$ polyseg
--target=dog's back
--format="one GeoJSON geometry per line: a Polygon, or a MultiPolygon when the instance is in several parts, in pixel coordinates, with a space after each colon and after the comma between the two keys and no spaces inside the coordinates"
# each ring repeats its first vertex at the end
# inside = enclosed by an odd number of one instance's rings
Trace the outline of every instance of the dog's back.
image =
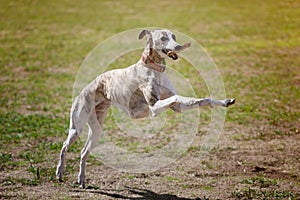
{"type": "Polygon", "coordinates": [[[144,117],[148,115],[149,111],[147,102],[140,88],[146,87],[152,79],[158,80],[160,79],[160,75],[147,68],[144,67],[138,63],[123,69],[117,69],[106,72],[97,77],[95,81],[91,83],[88,87],[93,88],[97,88],[96,94],[104,94],[95,101],[98,102],[103,101],[103,97],[112,105],[116,106],[120,108],[131,117],[136,118],[144,117]]]}

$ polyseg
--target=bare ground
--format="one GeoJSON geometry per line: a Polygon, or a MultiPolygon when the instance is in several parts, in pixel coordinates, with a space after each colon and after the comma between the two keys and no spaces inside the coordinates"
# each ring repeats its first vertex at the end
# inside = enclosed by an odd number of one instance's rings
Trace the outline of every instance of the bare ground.
{"type": "MultiPolygon", "coordinates": [[[[299,129],[294,128],[290,131],[286,131],[284,135],[274,133],[274,127],[246,127],[227,124],[224,132],[219,141],[218,146],[210,152],[201,152],[197,143],[200,139],[198,135],[192,147],[181,159],[167,167],[156,172],[147,174],[134,174],[121,172],[110,168],[93,159],[87,164],[87,189],[80,189],[76,183],[78,167],[78,154],[72,153],[68,154],[69,165],[67,167],[65,181],[61,183],[55,180],[43,180],[36,187],[19,180],[23,178],[27,179],[33,175],[23,170],[13,170],[1,171],[1,187],[0,194],[2,199],[128,199],[198,199],[298,199],[300,188],[300,160],[299,129]],[[76,171],[68,172],[68,168],[72,165],[76,171]]],[[[57,160],[49,160],[47,164],[55,166],[57,160]]]]}

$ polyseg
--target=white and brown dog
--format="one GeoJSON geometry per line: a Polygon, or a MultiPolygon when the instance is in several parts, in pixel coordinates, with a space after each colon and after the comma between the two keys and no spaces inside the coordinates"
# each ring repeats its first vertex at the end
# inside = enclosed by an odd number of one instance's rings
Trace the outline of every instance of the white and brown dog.
{"type": "Polygon", "coordinates": [[[89,125],[89,132],[87,141],[81,153],[80,170],[78,177],[78,182],[82,188],[85,186],[85,167],[87,158],[90,151],[97,145],[100,135],[104,119],[110,106],[113,105],[117,106],[133,118],[142,118],[156,115],[169,108],[177,112],[202,106],[222,106],[227,107],[235,103],[235,99],[215,100],[209,98],[199,99],[177,95],[175,90],[167,77],[163,72],[165,71],[165,59],[170,58],[174,60],[178,59],[178,53],[191,45],[188,43],[179,45],[174,34],[168,30],[149,30],[143,29],[138,36],[139,39],[146,37],[147,43],[140,60],[127,68],[108,71],[99,76],[81,91],[74,101],[71,109],[69,134],[67,139],[64,143],[60,155],[60,160],[58,164],[56,174],[59,180],[62,180],[62,176],[64,169],[66,153],[70,145],[76,141],[86,123],[89,125]]]}

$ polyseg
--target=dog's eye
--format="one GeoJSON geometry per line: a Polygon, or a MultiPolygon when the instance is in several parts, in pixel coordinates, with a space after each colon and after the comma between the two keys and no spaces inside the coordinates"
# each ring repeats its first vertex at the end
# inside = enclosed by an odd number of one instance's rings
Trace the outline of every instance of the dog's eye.
{"type": "Polygon", "coordinates": [[[167,41],[168,39],[168,38],[164,36],[160,38],[162,42],[163,41],[167,41]]]}
{"type": "Polygon", "coordinates": [[[174,41],[176,41],[176,37],[173,33],[172,36],[172,37],[174,41]]]}

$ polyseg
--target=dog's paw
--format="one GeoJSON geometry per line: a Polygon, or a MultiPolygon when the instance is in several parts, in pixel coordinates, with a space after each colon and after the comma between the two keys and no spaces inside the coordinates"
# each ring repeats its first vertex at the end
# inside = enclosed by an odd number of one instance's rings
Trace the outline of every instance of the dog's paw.
{"type": "Polygon", "coordinates": [[[58,170],[56,173],[56,178],[59,182],[63,182],[62,177],[62,173],[58,170]]]}
{"type": "Polygon", "coordinates": [[[80,183],[79,186],[81,189],[85,189],[85,183],[80,183]]]}
{"type": "Polygon", "coordinates": [[[229,106],[234,104],[235,103],[235,99],[228,99],[226,100],[225,101],[224,106],[226,107],[230,107],[229,106]]]}
{"type": "Polygon", "coordinates": [[[57,177],[57,180],[60,182],[64,182],[62,178],[61,177],[57,177]]]}
{"type": "Polygon", "coordinates": [[[77,184],[78,184],[80,188],[84,189],[85,187],[85,181],[82,179],[78,179],[77,184]]]}

